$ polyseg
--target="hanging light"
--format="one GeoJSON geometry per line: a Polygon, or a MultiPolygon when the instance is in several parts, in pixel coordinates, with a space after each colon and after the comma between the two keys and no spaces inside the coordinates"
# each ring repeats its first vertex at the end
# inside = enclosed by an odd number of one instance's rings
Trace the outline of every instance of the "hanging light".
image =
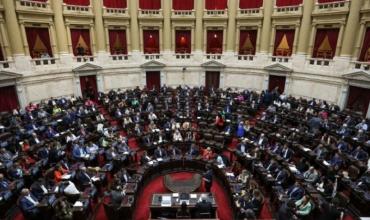
{"type": "Polygon", "coordinates": [[[218,37],[217,34],[214,34],[214,38],[217,38],[218,37]]]}

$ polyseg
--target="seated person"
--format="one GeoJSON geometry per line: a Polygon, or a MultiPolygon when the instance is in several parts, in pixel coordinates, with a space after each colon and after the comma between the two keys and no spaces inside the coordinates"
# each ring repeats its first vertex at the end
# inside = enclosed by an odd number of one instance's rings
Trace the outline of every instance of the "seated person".
{"type": "Polygon", "coordinates": [[[313,149],[315,150],[313,151],[316,156],[316,159],[321,160],[325,159],[326,156],[328,152],[326,148],[321,144],[319,144],[317,148],[313,149]]]}
{"type": "Polygon", "coordinates": [[[364,162],[368,160],[368,156],[367,152],[362,149],[361,146],[358,146],[351,154],[351,156],[355,159],[360,161],[364,161],[364,162]]]}
{"type": "Polygon", "coordinates": [[[305,181],[309,183],[316,183],[319,177],[318,171],[312,166],[305,172],[304,172],[303,176],[305,181]]]}
{"type": "Polygon", "coordinates": [[[147,151],[143,151],[143,153],[140,159],[141,166],[142,165],[144,165],[152,160],[150,156],[149,157],[147,151]]]}
{"type": "Polygon", "coordinates": [[[171,157],[181,156],[181,150],[175,146],[170,145],[167,150],[167,155],[171,157]]]}
{"type": "Polygon", "coordinates": [[[311,212],[313,208],[313,205],[311,199],[306,195],[299,200],[295,202],[296,208],[296,213],[299,217],[303,217],[309,215],[311,212]]]}
{"type": "Polygon", "coordinates": [[[336,170],[340,169],[343,163],[343,161],[341,157],[338,153],[339,152],[336,152],[329,162],[330,165],[334,167],[335,171],[336,170]]]}
{"type": "Polygon", "coordinates": [[[161,158],[163,158],[167,157],[167,152],[159,146],[157,146],[157,147],[154,151],[154,155],[156,159],[161,158]]]}
{"type": "Polygon", "coordinates": [[[183,141],[182,135],[181,134],[179,130],[177,128],[173,135],[173,141],[175,142],[179,142],[183,141]]]}
{"type": "Polygon", "coordinates": [[[123,168],[115,174],[116,178],[120,184],[126,184],[131,178],[131,177],[128,173],[126,169],[123,168]]]}
{"type": "Polygon", "coordinates": [[[199,151],[197,146],[195,144],[191,144],[190,147],[189,152],[188,150],[187,155],[192,156],[197,156],[199,155],[199,151]]]}
{"type": "Polygon", "coordinates": [[[248,148],[246,139],[243,139],[242,142],[237,145],[237,152],[243,155],[247,153],[248,148]]]}
{"type": "Polygon", "coordinates": [[[203,152],[202,156],[204,160],[209,160],[213,159],[213,152],[211,148],[209,147],[207,147],[203,152]]]}
{"type": "Polygon", "coordinates": [[[195,208],[196,217],[199,218],[209,218],[211,217],[212,209],[212,203],[208,201],[208,199],[206,195],[202,195],[201,200],[196,203],[195,208]]]}
{"type": "Polygon", "coordinates": [[[245,185],[245,183],[246,185],[248,181],[251,176],[251,174],[245,169],[243,169],[241,173],[238,175],[237,180],[245,185]]]}
{"type": "Polygon", "coordinates": [[[304,189],[298,181],[297,181],[288,189],[286,194],[287,194],[289,198],[295,201],[300,200],[304,195],[304,189]]]}
{"type": "Polygon", "coordinates": [[[31,194],[29,190],[30,189],[24,188],[21,192],[21,196],[19,201],[19,205],[21,209],[27,217],[26,218],[36,219],[37,217],[40,213],[39,206],[39,202],[36,197],[31,194]]]}
{"type": "Polygon", "coordinates": [[[292,150],[289,148],[287,144],[284,144],[283,148],[280,155],[284,160],[289,161],[291,158],[293,154],[292,150]]]}
{"type": "Polygon", "coordinates": [[[268,142],[267,138],[266,138],[264,133],[261,133],[259,137],[255,142],[256,145],[263,149],[268,143],[268,142]]]}
{"type": "Polygon", "coordinates": [[[219,168],[223,168],[226,167],[226,164],[222,155],[220,154],[216,154],[215,159],[216,157],[216,162],[218,167],[219,165],[219,168]]]}

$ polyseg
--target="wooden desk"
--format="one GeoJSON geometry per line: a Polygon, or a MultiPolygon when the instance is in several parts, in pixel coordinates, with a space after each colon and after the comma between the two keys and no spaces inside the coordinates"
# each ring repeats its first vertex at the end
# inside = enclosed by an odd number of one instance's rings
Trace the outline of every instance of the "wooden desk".
{"type": "MultiPolygon", "coordinates": [[[[165,217],[168,218],[176,218],[176,214],[178,210],[181,206],[182,200],[178,199],[179,194],[176,195],[178,196],[173,196],[176,194],[168,193],[165,193],[161,194],[153,194],[151,203],[150,207],[151,213],[151,218],[165,217]],[[162,206],[161,201],[164,196],[168,196],[171,197],[171,203],[173,203],[169,206],[162,206]]],[[[202,195],[207,195],[207,200],[212,203],[212,207],[213,209],[211,213],[212,216],[215,217],[217,207],[215,199],[213,195],[208,193],[190,193],[189,195],[190,197],[188,201],[189,201],[188,208],[192,217],[196,216],[195,215],[195,207],[197,203],[200,199],[202,195]]]]}

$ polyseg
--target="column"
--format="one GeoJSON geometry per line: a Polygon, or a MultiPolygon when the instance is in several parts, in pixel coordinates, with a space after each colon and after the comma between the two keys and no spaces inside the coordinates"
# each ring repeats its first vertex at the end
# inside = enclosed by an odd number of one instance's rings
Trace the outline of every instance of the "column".
{"type": "Polygon", "coordinates": [[[171,2],[173,1],[165,0],[163,2],[163,15],[164,19],[163,28],[163,47],[164,51],[171,51],[171,2]]]}
{"type": "Polygon", "coordinates": [[[103,5],[101,0],[93,0],[93,6],[95,18],[94,20],[95,22],[95,33],[92,33],[95,35],[96,43],[96,49],[95,53],[106,52],[105,39],[102,10],[103,6],[103,5]]]}
{"type": "Polygon", "coordinates": [[[300,31],[300,27],[298,23],[295,28],[295,32],[294,36],[293,47],[292,54],[295,54],[297,50],[297,45],[299,42],[299,40],[298,35],[300,31]]]}
{"type": "Polygon", "coordinates": [[[270,33],[271,37],[270,40],[270,44],[268,52],[269,53],[273,54],[274,52],[275,37],[276,33],[276,27],[274,23],[271,28],[271,32],[270,33]]]}
{"type": "Polygon", "coordinates": [[[26,56],[30,55],[29,50],[28,42],[27,40],[27,36],[25,28],[23,21],[20,23],[21,35],[22,33],[23,44],[22,44],[24,48],[24,51],[26,56]]]}
{"type": "Polygon", "coordinates": [[[360,27],[359,34],[357,35],[355,49],[353,54],[353,58],[357,58],[359,55],[361,49],[362,39],[364,38],[365,32],[365,22],[361,22],[360,27]]]}
{"type": "Polygon", "coordinates": [[[15,7],[15,1],[13,0],[3,0],[3,5],[5,10],[4,11],[5,20],[8,33],[10,37],[10,43],[13,55],[24,55],[24,52],[21,32],[19,28],[16,12],[15,7]]]}
{"type": "Polygon", "coordinates": [[[229,12],[228,16],[227,41],[227,45],[226,52],[233,52],[234,50],[236,35],[236,21],[237,5],[237,1],[235,0],[233,1],[229,1],[229,3],[228,12],[229,12]]]}
{"type": "Polygon", "coordinates": [[[138,15],[138,1],[134,0],[129,2],[130,10],[129,14],[131,19],[130,18],[131,34],[131,44],[132,52],[139,52],[139,38],[140,40],[139,34],[138,15]]]}
{"type": "Polygon", "coordinates": [[[274,1],[270,0],[264,0],[263,3],[264,13],[263,24],[262,28],[261,39],[260,52],[263,53],[267,54],[269,50],[270,43],[271,29],[271,18],[273,10],[273,7],[274,1]]]}
{"type": "Polygon", "coordinates": [[[58,53],[58,49],[56,43],[56,39],[55,28],[53,24],[50,24],[49,27],[49,32],[51,45],[52,49],[53,57],[56,57],[54,56],[58,53]]]}
{"type": "Polygon", "coordinates": [[[308,53],[311,57],[311,55],[313,52],[314,45],[315,41],[316,31],[317,27],[316,29],[316,23],[313,23],[311,29],[312,29],[310,37],[308,51],[308,53]]]}
{"type": "Polygon", "coordinates": [[[63,0],[51,0],[51,2],[54,14],[54,21],[56,36],[57,45],[59,53],[60,54],[66,54],[69,52],[68,49],[68,41],[66,28],[64,22],[63,14],[63,10],[62,3],[63,5],[63,0]]]}
{"type": "Polygon", "coordinates": [[[310,53],[308,52],[309,46],[309,40],[310,33],[312,29],[311,19],[311,15],[314,5],[315,1],[309,0],[303,0],[303,14],[300,27],[299,35],[299,40],[297,50],[297,54],[302,54],[304,55],[310,53]]]}
{"type": "Polygon", "coordinates": [[[8,57],[11,57],[12,54],[11,49],[9,46],[9,39],[6,33],[6,30],[3,22],[0,23],[0,28],[1,36],[3,41],[4,57],[5,58],[8,60],[9,60],[8,57]]]}
{"type": "Polygon", "coordinates": [[[345,27],[344,23],[341,23],[340,30],[339,29],[338,39],[336,47],[336,51],[335,55],[336,57],[340,55],[340,51],[342,46],[343,37],[344,33],[344,25],[345,27]]]}
{"type": "Polygon", "coordinates": [[[71,33],[69,24],[66,25],[67,37],[67,43],[68,49],[70,54],[73,54],[73,51],[71,37],[71,33]]]}
{"type": "Polygon", "coordinates": [[[260,51],[261,39],[261,31],[262,27],[259,23],[257,33],[256,39],[257,37],[256,42],[256,51],[260,51]]]}
{"type": "Polygon", "coordinates": [[[358,32],[360,20],[360,13],[361,7],[363,3],[363,0],[358,0],[354,1],[351,1],[349,14],[348,17],[345,29],[344,34],[342,45],[341,56],[348,56],[350,57],[353,53],[354,40],[356,36],[362,34],[360,31],[360,33],[358,32]]]}
{"type": "Polygon", "coordinates": [[[95,32],[96,34],[95,29],[93,24],[90,24],[90,30],[89,28],[90,33],[91,43],[92,56],[96,56],[97,52],[96,41],[95,32]]]}
{"type": "Polygon", "coordinates": [[[195,33],[195,51],[201,51],[203,50],[202,45],[203,47],[203,33],[204,35],[203,28],[203,23],[204,5],[204,0],[196,0],[195,3],[196,3],[195,8],[196,9],[195,14],[196,18],[195,33]]]}

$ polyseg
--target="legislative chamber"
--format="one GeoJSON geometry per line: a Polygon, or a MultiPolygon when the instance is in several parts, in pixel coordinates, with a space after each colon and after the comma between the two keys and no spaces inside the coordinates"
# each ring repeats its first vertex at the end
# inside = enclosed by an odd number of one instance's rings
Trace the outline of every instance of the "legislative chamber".
{"type": "Polygon", "coordinates": [[[370,219],[370,0],[0,0],[0,220],[144,220],[155,219],[258,220],[347,220],[370,219]]]}

